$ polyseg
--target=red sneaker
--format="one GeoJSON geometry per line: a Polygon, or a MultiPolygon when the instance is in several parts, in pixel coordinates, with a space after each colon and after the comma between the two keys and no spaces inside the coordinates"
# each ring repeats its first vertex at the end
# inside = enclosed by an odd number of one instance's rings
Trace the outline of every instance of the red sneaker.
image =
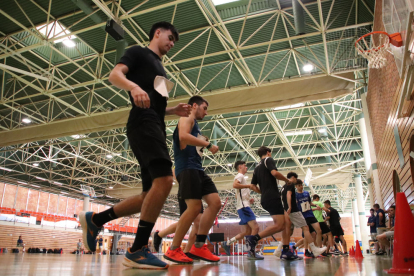
{"type": "Polygon", "coordinates": [[[175,250],[171,250],[170,246],[164,255],[164,258],[173,262],[183,264],[191,264],[193,263],[193,259],[190,258],[182,251],[181,247],[176,248],[175,250]]]}
{"type": "Polygon", "coordinates": [[[198,248],[193,245],[189,253],[192,258],[193,256],[193,259],[199,259],[210,262],[218,262],[220,261],[220,257],[213,255],[207,247],[207,245],[205,244],[200,248],[198,248]]]}

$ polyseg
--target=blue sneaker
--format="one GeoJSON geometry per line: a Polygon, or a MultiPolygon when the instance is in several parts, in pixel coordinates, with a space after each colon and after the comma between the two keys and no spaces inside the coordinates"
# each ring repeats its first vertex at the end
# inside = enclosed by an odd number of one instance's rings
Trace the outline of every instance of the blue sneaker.
{"type": "Polygon", "coordinates": [[[137,251],[133,253],[130,252],[130,249],[128,249],[123,261],[123,265],[131,268],[146,269],[159,270],[166,269],[170,266],[168,264],[162,261],[152,254],[148,248],[148,246],[143,246],[142,249],[137,251]]]}
{"type": "Polygon", "coordinates": [[[223,241],[222,246],[226,254],[229,256],[231,255],[230,248],[229,244],[228,246],[227,243],[228,242],[224,242],[223,241]]]}
{"type": "Polygon", "coordinates": [[[250,252],[250,250],[247,257],[248,260],[264,260],[264,257],[261,256],[257,254],[252,255],[250,252]]]}
{"type": "Polygon", "coordinates": [[[251,254],[251,255],[255,256],[255,249],[257,244],[257,240],[256,240],[255,236],[251,235],[247,236],[245,236],[246,246],[248,250],[251,254]]]}
{"type": "Polygon", "coordinates": [[[287,260],[295,260],[295,256],[293,252],[290,250],[283,250],[281,255],[280,258],[280,259],[287,260]]]}
{"type": "Polygon", "coordinates": [[[85,211],[79,213],[79,219],[82,229],[83,242],[86,249],[92,252],[96,252],[96,239],[98,235],[102,228],[101,227],[97,227],[92,221],[92,217],[94,213],[95,212],[83,212],[85,211]]]}

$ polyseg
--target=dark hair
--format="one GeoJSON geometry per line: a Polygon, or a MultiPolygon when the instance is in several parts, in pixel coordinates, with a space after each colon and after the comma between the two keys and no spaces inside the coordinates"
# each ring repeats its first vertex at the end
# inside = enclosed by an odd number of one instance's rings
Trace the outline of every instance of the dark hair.
{"type": "Polygon", "coordinates": [[[166,30],[170,30],[173,35],[175,39],[175,41],[178,41],[179,39],[179,34],[176,28],[171,23],[163,21],[164,22],[158,22],[152,25],[149,35],[149,38],[151,42],[153,38],[156,30],[161,29],[166,30]]]}
{"type": "Polygon", "coordinates": [[[238,166],[241,165],[245,164],[247,162],[243,161],[239,160],[240,161],[236,161],[234,165],[234,167],[237,171],[238,170],[238,166]]]}
{"type": "Polygon", "coordinates": [[[376,208],[380,208],[379,204],[374,204],[373,207],[376,208]]]}
{"type": "Polygon", "coordinates": [[[371,211],[375,212],[375,211],[372,207],[370,210],[371,213],[371,211]]]}
{"type": "Polygon", "coordinates": [[[267,152],[271,152],[271,149],[267,147],[263,146],[261,146],[258,150],[257,152],[259,156],[260,157],[261,157],[267,154],[267,152]]]}
{"type": "Polygon", "coordinates": [[[287,175],[287,177],[288,179],[292,177],[298,178],[298,175],[294,172],[289,172],[287,175]]]}
{"type": "Polygon", "coordinates": [[[331,204],[330,200],[327,200],[323,203],[330,205],[331,205],[331,204]]]}
{"type": "Polygon", "coordinates": [[[303,181],[300,179],[297,179],[296,182],[295,186],[296,185],[303,185],[303,181]]]}
{"type": "Polygon", "coordinates": [[[394,209],[394,212],[396,208],[395,205],[391,205],[393,206],[388,207],[394,209]]]}
{"type": "Polygon", "coordinates": [[[188,104],[192,106],[195,102],[198,105],[203,105],[201,104],[206,103],[207,107],[209,105],[208,101],[203,98],[204,97],[198,96],[194,96],[189,99],[188,104]]]}
{"type": "Polygon", "coordinates": [[[320,199],[319,195],[315,194],[313,196],[313,200],[318,199],[316,198],[320,199]]]}

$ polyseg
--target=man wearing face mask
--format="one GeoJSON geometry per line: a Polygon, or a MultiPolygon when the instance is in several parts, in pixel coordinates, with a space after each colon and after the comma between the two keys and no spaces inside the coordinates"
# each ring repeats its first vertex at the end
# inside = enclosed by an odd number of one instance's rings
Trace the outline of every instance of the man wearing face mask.
{"type": "Polygon", "coordinates": [[[162,58],[174,45],[179,38],[178,32],[173,25],[167,22],[158,22],[153,25],[149,34],[150,43],[148,47],[144,48],[137,46],[130,47],[110,74],[109,81],[118,88],[128,91],[132,106],[127,125],[127,135],[130,146],[140,165],[143,191],[140,195],[132,196],[110,208],[100,213],[88,212],[81,212],[79,217],[82,226],[84,246],[87,250],[96,251],[96,237],[104,224],[112,220],[141,212],[140,220],[135,240],[131,248],[127,250],[123,264],[128,267],[146,269],[168,269],[168,264],[160,260],[148,250],[148,240],[156,220],[172,187],[173,179],[171,168],[172,164],[166,142],[166,135],[164,119],[165,115],[176,115],[184,117],[190,116],[191,108],[186,104],[180,104],[175,107],[167,108],[168,90],[173,84],[166,79],[167,76],[162,64],[162,58]]]}
{"type": "Polygon", "coordinates": [[[181,214],[172,243],[163,257],[177,263],[189,264],[193,263],[193,259],[211,262],[218,262],[220,258],[212,254],[205,243],[209,231],[221,207],[221,202],[215,184],[211,179],[204,171],[202,167],[201,151],[206,147],[213,155],[220,149],[207,140],[206,137],[202,136],[197,121],[202,119],[207,115],[208,103],[205,99],[199,96],[192,96],[188,103],[192,108],[192,112],[188,118],[180,118],[173,135],[173,145],[175,165],[175,173],[179,186],[178,196],[180,200],[184,200],[188,208],[181,214]],[[181,249],[181,244],[184,237],[193,222],[200,213],[203,199],[208,205],[201,217],[195,243],[186,255],[181,249]]]}

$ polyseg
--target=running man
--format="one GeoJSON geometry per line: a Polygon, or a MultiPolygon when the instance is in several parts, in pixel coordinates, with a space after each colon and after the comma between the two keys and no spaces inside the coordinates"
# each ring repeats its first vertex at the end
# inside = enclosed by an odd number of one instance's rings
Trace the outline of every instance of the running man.
{"type": "Polygon", "coordinates": [[[127,135],[130,146],[140,165],[143,191],[140,195],[132,196],[110,208],[100,213],[88,212],[81,212],[79,216],[83,232],[83,241],[86,249],[95,252],[96,248],[95,240],[103,225],[112,220],[141,212],[140,220],[134,242],[127,251],[123,263],[126,267],[146,269],[168,269],[168,264],[160,260],[148,250],[148,241],[156,220],[172,187],[173,180],[171,168],[172,164],[166,142],[166,133],[164,119],[165,115],[174,115],[188,117],[191,111],[190,107],[186,104],[179,104],[175,107],[167,108],[167,95],[169,91],[154,88],[154,82],[164,82],[166,87],[169,82],[162,64],[162,58],[174,45],[179,38],[178,32],[174,26],[167,22],[160,22],[153,25],[149,33],[150,45],[145,48],[135,46],[128,49],[110,74],[109,81],[118,88],[128,91],[132,105],[127,125],[127,135]]]}
{"type": "Polygon", "coordinates": [[[259,240],[284,230],[285,223],[283,206],[281,201],[277,179],[286,182],[291,182],[279,172],[278,172],[274,161],[271,156],[271,149],[262,145],[258,150],[258,154],[261,160],[254,171],[251,183],[256,186],[256,192],[261,193],[261,204],[264,209],[269,212],[274,224],[268,226],[262,231],[255,235],[250,235],[245,237],[248,248],[252,257],[256,257],[255,248],[259,240]]]}
{"type": "MultiPolygon", "coordinates": [[[[229,243],[224,242],[222,246],[226,253],[226,254],[230,256],[230,245],[237,242],[242,239],[246,236],[251,235],[256,235],[259,231],[259,226],[257,222],[254,214],[250,207],[250,204],[253,203],[250,197],[250,190],[258,191],[257,186],[250,184],[246,183],[245,175],[248,169],[245,161],[236,161],[234,166],[238,173],[234,179],[233,186],[236,190],[237,207],[237,211],[239,215],[240,219],[239,225],[242,225],[243,231],[230,239],[229,243]]],[[[263,260],[264,258],[260,256],[253,256],[249,254],[247,259],[258,260],[263,260]]]]}
{"type": "MultiPolygon", "coordinates": [[[[332,252],[334,249],[334,242],[332,234],[329,227],[326,223],[323,217],[323,210],[327,211],[327,210],[322,202],[320,202],[320,198],[319,195],[315,194],[314,196],[313,194],[313,199],[312,203],[317,207],[312,207],[312,210],[315,217],[319,223],[322,234],[324,241],[325,245],[327,241],[327,244],[332,252]]],[[[335,250],[334,253],[335,254],[339,255],[339,251],[335,253],[335,250]]]]}
{"type": "MultiPolygon", "coordinates": [[[[322,246],[322,231],[317,219],[311,209],[311,206],[316,206],[311,200],[309,192],[304,190],[303,184],[298,181],[296,188],[296,196],[298,209],[302,212],[303,217],[304,217],[309,228],[310,233],[316,232],[315,244],[318,248],[322,246]]],[[[305,254],[306,257],[316,257],[312,253],[308,251],[307,239],[304,240],[305,254]]],[[[321,256],[326,256],[328,255],[322,252],[321,256]]]]}
{"type": "Polygon", "coordinates": [[[345,241],[344,237],[344,233],[340,223],[340,216],[337,210],[332,207],[331,208],[331,204],[330,200],[326,200],[324,203],[326,209],[328,209],[327,216],[324,221],[329,221],[330,229],[333,236],[338,236],[339,240],[341,241],[341,245],[343,249],[343,255],[347,256],[348,255],[346,239],[345,241]]]}
{"type": "Polygon", "coordinates": [[[165,253],[164,258],[177,263],[191,264],[194,259],[212,262],[218,262],[220,257],[213,255],[207,247],[206,242],[207,235],[221,207],[221,202],[215,185],[211,179],[203,170],[201,156],[196,147],[207,148],[213,155],[220,149],[208,141],[202,136],[196,120],[202,120],[207,114],[208,102],[200,96],[192,96],[188,103],[192,108],[191,115],[187,118],[180,118],[173,135],[173,145],[175,164],[175,174],[179,184],[179,200],[185,200],[187,208],[180,217],[172,243],[169,249],[165,253]],[[202,199],[206,202],[208,206],[204,212],[201,218],[199,227],[195,242],[187,256],[181,249],[181,244],[184,237],[193,222],[199,214],[202,207],[202,199]]]}
{"type": "MultiPolygon", "coordinates": [[[[326,247],[318,248],[314,243],[313,239],[306,221],[302,214],[299,210],[298,205],[296,199],[295,184],[293,179],[296,179],[296,184],[298,185],[303,184],[302,180],[297,179],[297,174],[291,171],[287,176],[290,182],[284,185],[281,191],[282,196],[282,200],[285,212],[285,231],[282,233],[283,247],[281,259],[292,259],[289,256],[289,242],[291,223],[297,228],[302,228],[305,240],[309,246],[314,256],[318,256],[322,254],[326,249],[326,247]]],[[[296,256],[290,256],[296,259],[296,256]]]]}

